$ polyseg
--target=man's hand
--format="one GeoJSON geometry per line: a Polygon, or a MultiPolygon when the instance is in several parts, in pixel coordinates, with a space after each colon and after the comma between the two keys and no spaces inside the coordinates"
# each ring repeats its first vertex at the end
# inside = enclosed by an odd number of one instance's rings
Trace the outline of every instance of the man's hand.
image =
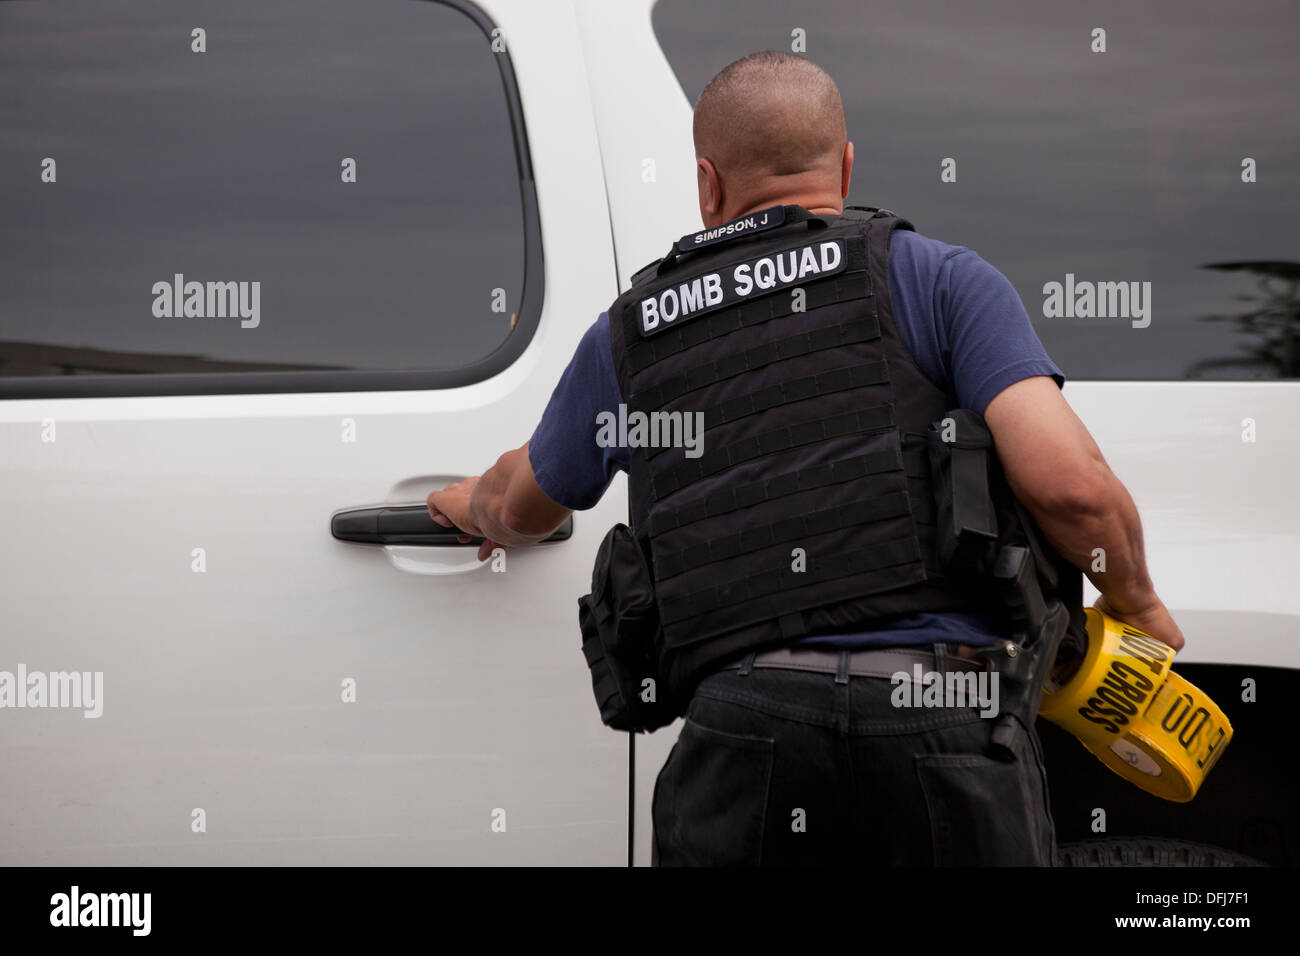
{"type": "MultiPolygon", "coordinates": [[[[483,532],[475,522],[471,504],[472,494],[479,481],[479,476],[472,476],[430,493],[427,498],[428,509],[432,520],[445,527],[455,527],[470,534],[457,537],[461,543],[468,543],[471,536],[483,536],[483,532]]],[[[496,548],[504,546],[485,538],[478,551],[478,560],[486,560],[496,548]]]]}
{"type": "Polygon", "coordinates": [[[1185,638],[1164,604],[1157,597],[1150,606],[1129,611],[1122,611],[1113,606],[1104,596],[1099,596],[1093,606],[1104,613],[1136,628],[1165,643],[1175,651],[1181,650],[1185,643],[1185,638]]]}
{"type": "MultiPolygon", "coordinates": [[[[464,479],[428,495],[427,502],[431,518],[445,527],[457,527],[469,535],[485,537],[478,553],[479,560],[486,560],[496,548],[531,545],[546,539],[568,518],[571,510],[551,500],[535,481],[526,444],[504,454],[483,475],[464,479]]],[[[459,538],[468,543],[469,536],[459,538]]]]}

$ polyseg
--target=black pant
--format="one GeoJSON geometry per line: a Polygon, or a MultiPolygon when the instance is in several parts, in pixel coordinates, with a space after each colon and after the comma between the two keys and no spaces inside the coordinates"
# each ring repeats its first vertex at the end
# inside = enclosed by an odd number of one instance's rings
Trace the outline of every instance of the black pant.
{"type": "Polygon", "coordinates": [[[838,682],[835,674],[755,667],[752,671],[723,670],[706,677],[696,689],[679,738],[658,777],[653,797],[654,865],[1055,865],[1056,846],[1039,741],[1032,728],[1018,727],[1013,743],[1014,761],[1004,762],[986,755],[994,720],[980,717],[978,708],[897,708],[890,701],[894,686],[888,678],[850,676],[838,682]]]}

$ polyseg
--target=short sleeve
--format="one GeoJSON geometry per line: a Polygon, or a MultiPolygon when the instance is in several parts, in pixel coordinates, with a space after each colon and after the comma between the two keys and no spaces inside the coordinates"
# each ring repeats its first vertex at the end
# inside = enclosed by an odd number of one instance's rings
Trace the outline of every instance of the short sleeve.
{"type": "Polygon", "coordinates": [[[1002,273],[970,250],[963,249],[943,260],[934,285],[934,312],[943,355],[960,406],[983,413],[991,400],[1004,389],[1023,379],[1040,375],[1051,376],[1060,388],[1066,379],[1046,352],[1013,285],[1002,273]]]}
{"type": "Polygon", "coordinates": [[[553,393],[530,439],[529,455],[535,478],[542,489],[552,500],[572,510],[585,510],[597,504],[618,470],[627,470],[627,448],[602,447],[597,443],[598,417],[602,412],[616,415],[621,399],[612,358],[607,313],[602,313],[584,335],[553,393]]]}

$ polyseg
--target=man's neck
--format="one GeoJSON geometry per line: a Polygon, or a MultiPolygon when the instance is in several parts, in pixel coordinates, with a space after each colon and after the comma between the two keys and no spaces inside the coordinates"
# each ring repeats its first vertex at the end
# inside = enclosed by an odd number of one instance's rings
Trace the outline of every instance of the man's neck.
{"type": "Polygon", "coordinates": [[[824,199],[811,200],[806,197],[776,197],[745,205],[742,209],[722,219],[718,222],[729,222],[742,216],[778,205],[799,205],[815,215],[842,215],[843,211],[842,202],[834,205],[827,205],[824,199]],[[813,202],[817,205],[807,205],[806,202],[813,202]]]}

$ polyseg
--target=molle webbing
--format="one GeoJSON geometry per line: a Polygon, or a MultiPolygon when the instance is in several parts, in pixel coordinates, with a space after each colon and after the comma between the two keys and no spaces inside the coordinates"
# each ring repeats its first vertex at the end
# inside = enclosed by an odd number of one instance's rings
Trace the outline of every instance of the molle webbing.
{"type": "Polygon", "coordinates": [[[872,318],[795,334],[780,340],[761,344],[735,355],[693,367],[677,376],[628,397],[627,403],[631,409],[642,411],[665,406],[695,389],[723,382],[745,372],[752,371],[774,363],[829,349],[835,349],[880,338],[879,323],[872,318]]]}
{"type": "Polygon", "coordinates": [[[893,405],[882,404],[867,409],[846,411],[834,416],[774,429],[716,450],[705,452],[699,459],[686,459],[662,470],[652,478],[655,499],[662,499],[680,489],[739,464],[782,451],[822,442],[830,438],[890,428],[894,426],[893,405]]]}
{"type": "Polygon", "coordinates": [[[816,568],[801,572],[785,568],[777,568],[692,592],[665,609],[664,624],[668,625],[696,616],[776,593],[845,577],[851,574],[868,572],[915,562],[919,559],[919,550],[914,538],[905,538],[883,543],[870,548],[828,558],[818,563],[816,568]]]}
{"type": "MultiPolygon", "coordinates": [[[[717,562],[776,544],[804,539],[828,532],[845,525],[907,515],[909,510],[907,496],[899,491],[886,495],[791,517],[766,526],[750,528],[689,548],[656,556],[654,562],[655,578],[664,579],[717,562]]],[[[809,583],[807,579],[800,578],[801,583],[809,583]]]]}
{"type": "Polygon", "coordinates": [[[757,503],[860,478],[883,471],[895,470],[898,466],[899,452],[891,450],[818,465],[792,472],[720,489],[715,493],[677,506],[660,509],[650,518],[649,535],[658,537],[685,524],[730,513],[757,503]]]}

